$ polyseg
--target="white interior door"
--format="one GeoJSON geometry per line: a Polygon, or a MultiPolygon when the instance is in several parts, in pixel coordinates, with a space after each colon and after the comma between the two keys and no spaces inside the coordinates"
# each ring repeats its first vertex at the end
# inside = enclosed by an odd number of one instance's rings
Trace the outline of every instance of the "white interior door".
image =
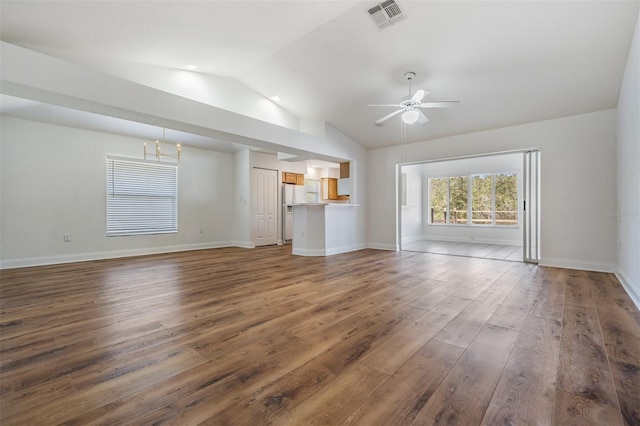
{"type": "Polygon", "coordinates": [[[530,263],[538,263],[540,256],[540,201],[540,152],[536,150],[532,151],[528,151],[524,153],[523,181],[524,185],[524,210],[523,261],[530,263]]]}
{"type": "Polygon", "coordinates": [[[273,245],[277,244],[277,194],[278,172],[274,170],[255,168],[253,170],[254,194],[254,204],[256,213],[255,218],[256,229],[255,238],[255,246],[273,245]]]}

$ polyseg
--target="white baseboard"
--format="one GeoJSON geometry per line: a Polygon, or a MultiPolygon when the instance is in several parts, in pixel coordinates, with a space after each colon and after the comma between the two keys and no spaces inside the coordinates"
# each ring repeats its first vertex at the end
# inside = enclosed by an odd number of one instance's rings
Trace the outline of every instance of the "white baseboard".
{"type": "Polygon", "coordinates": [[[324,249],[307,249],[295,248],[296,247],[292,248],[292,253],[293,255],[304,256],[326,256],[326,253],[324,249]]]}
{"type": "Polygon", "coordinates": [[[391,251],[398,251],[398,249],[397,245],[393,244],[372,243],[367,244],[367,248],[372,249],[382,250],[391,251]]]}
{"type": "Polygon", "coordinates": [[[590,271],[611,273],[615,272],[616,268],[614,264],[606,263],[588,262],[568,259],[548,258],[544,257],[539,260],[539,265],[542,266],[581,270],[590,271]]]}
{"type": "Polygon", "coordinates": [[[158,247],[99,252],[74,254],[66,255],[4,260],[0,261],[0,269],[6,269],[48,265],[107,259],[166,253],[217,248],[232,247],[237,245],[233,242],[217,242],[213,243],[203,243],[158,247]]]}
{"type": "Polygon", "coordinates": [[[625,274],[618,267],[614,275],[617,277],[624,289],[632,300],[636,306],[640,311],[640,291],[637,289],[640,289],[640,283],[636,283],[635,287],[628,279],[627,281],[625,274]]]}
{"type": "Polygon", "coordinates": [[[233,246],[243,248],[255,248],[255,242],[241,241],[235,241],[230,245],[233,246]]]}
{"type": "Polygon", "coordinates": [[[425,239],[422,235],[418,235],[420,236],[404,237],[402,239],[402,243],[408,243],[418,241],[425,239]]]}
{"type": "Polygon", "coordinates": [[[368,248],[366,244],[357,244],[353,245],[331,248],[327,249],[312,249],[292,248],[292,255],[307,256],[328,256],[360,250],[368,248]]]}
{"type": "Polygon", "coordinates": [[[353,245],[344,246],[338,247],[330,248],[326,250],[326,255],[332,255],[349,252],[361,250],[367,248],[367,244],[355,244],[353,245]]]}
{"type": "Polygon", "coordinates": [[[462,237],[430,236],[425,235],[420,238],[423,240],[433,241],[454,242],[474,243],[483,244],[507,245],[512,246],[522,246],[522,242],[513,240],[493,239],[474,238],[462,237]]]}

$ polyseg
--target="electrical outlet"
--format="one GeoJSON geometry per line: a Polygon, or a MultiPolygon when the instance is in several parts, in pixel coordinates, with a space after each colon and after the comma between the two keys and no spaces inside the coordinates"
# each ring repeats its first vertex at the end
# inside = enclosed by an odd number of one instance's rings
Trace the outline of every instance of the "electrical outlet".
{"type": "Polygon", "coordinates": [[[64,242],[69,242],[71,241],[71,237],[70,234],[64,234],[63,236],[64,242]]]}

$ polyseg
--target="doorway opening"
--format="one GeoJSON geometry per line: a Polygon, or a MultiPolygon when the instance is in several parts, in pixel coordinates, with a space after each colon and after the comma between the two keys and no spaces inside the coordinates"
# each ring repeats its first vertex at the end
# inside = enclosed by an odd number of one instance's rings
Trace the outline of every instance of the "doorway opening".
{"type": "Polygon", "coordinates": [[[539,258],[539,222],[540,154],[538,149],[453,158],[398,165],[398,203],[398,246],[400,250],[533,263],[537,263],[539,258]]]}

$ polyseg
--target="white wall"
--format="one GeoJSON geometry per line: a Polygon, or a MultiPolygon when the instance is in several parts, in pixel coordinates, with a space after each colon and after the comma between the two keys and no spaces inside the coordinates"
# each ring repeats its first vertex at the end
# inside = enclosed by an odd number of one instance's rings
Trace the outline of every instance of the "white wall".
{"type": "Polygon", "coordinates": [[[362,210],[362,206],[353,207],[349,206],[329,205],[325,207],[325,249],[327,255],[337,254],[366,248],[366,244],[362,243],[355,239],[356,234],[352,231],[358,227],[358,212],[362,210]]]}
{"type": "Polygon", "coordinates": [[[371,248],[396,249],[395,169],[396,164],[537,147],[541,148],[541,264],[596,270],[611,271],[615,268],[615,222],[603,214],[615,204],[616,157],[615,153],[616,127],[616,110],[598,112],[451,137],[405,145],[403,151],[396,147],[368,151],[369,181],[369,239],[371,248]]]}
{"type": "Polygon", "coordinates": [[[143,64],[126,63],[126,66],[111,67],[112,61],[104,61],[97,69],[128,80],[184,97],[195,100],[233,112],[281,126],[300,131],[300,119],[265,97],[235,79],[189,71],[172,69],[143,64]]]}
{"type": "Polygon", "coordinates": [[[407,242],[419,240],[423,238],[423,203],[422,190],[423,186],[422,179],[422,165],[407,165],[402,167],[401,173],[406,174],[406,204],[401,206],[401,233],[403,242],[407,242]]]}
{"type": "MultiPolygon", "coordinates": [[[[307,170],[306,162],[298,162],[282,161],[278,160],[276,155],[273,154],[251,151],[251,167],[255,167],[267,169],[277,170],[280,172],[284,171],[293,173],[306,174],[307,170]]],[[[278,179],[281,180],[281,174],[278,179]]]]}
{"type": "Polygon", "coordinates": [[[255,240],[252,236],[250,228],[251,224],[251,208],[250,193],[251,171],[250,160],[251,152],[247,149],[238,152],[234,154],[234,215],[233,226],[235,238],[235,244],[240,247],[251,248],[255,246],[255,240]]]}
{"type": "Polygon", "coordinates": [[[305,179],[321,180],[321,173],[322,169],[318,167],[307,167],[307,170],[305,174],[305,179]]]}
{"type": "Polygon", "coordinates": [[[333,204],[325,205],[310,204],[294,206],[293,211],[293,239],[292,252],[297,255],[310,256],[327,256],[366,248],[366,244],[355,241],[353,229],[357,229],[358,213],[362,206],[345,206],[333,204]]]}
{"type": "MultiPolygon", "coordinates": [[[[428,178],[434,178],[452,176],[467,176],[471,174],[484,173],[517,172],[519,177],[518,184],[518,199],[522,201],[522,188],[523,158],[522,154],[503,155],[465,159],[431,163],[426,163],[422,167],[423,186],[428,189],[428,178]]],[[[522,245],[523,233],[521,226],[504,227],[454,226],[430,225],[425,214],[423,225],[423,234],[425,239],[448,241],[460,241],[499,244],[522,245]]],[[[425,212],[429,212],[428,197],[425,197],[423,207],[425,212]]],[[[523,218],[522,205],[519,202],[518,218],[523,218]]]]}
{"type": "Polygon", "coordinates": [[[616,216],[608,218],[617,222],[617,263],[618,277],[640,309],[640,14],[637,22],[618,102],[617,173],[616,177],[617,189],[617,200],[615,209],[611,209],[616,216]]]}
{"type": "MultiPolygon", "coordinates": [[[[297,130],[300,130],[300,119],[273,102],[242,83],[236,79],[191,71],[161,67],[153,65],[116,60],[93,56],[81,56],[76,54],[73,59],[78,63],[94,69],[100,72],[105,73],[150,87],[240,114],[260,120],[297,130]]],[[[64,52],[58,51],[57,56],[66,60],[64,52]]]]}
{"type": "Polygon", "coordinates": [[[233,228],[227,225],[233,221],[233,184],[229,178],[233,173],[233,155],[184,147],[178,173],[179,191],[178,220],[179,233],[142,236],[106,237],[105,155],[114,155],[141,158],[144,141],[130,138],[2,117],[0,135],[0,213],[0,264],[3,268],[89,259],[233,245],[233,228]],[[63,242],[63,234],[70,234],[71,242],[63,242]]]}
{"type": "MultiPolygon", "coordinates": [[[[332,127],[327,125],[323,138],[302,133],[298,131],[200,102],[184,95],[178,95],[107,74],[79,65],[0,41],[2,56],[0,63],[0,83],[4,94],[31,100],[153,125],[256,147],[272,151],[283,152],[303,158],[316,158],[329,161],[345,159],[357,159],[365,153],[362,147],[332,127]]],[[[251,109],[253,105],[246,105],[247,110],[251,109]]]]}
{"type": "Polygon", "coordinates": [[[340,178],[340,171],[339,167],[326,167],[320,169],[320,178],[336,178],[336,179],[340,178]]]}

